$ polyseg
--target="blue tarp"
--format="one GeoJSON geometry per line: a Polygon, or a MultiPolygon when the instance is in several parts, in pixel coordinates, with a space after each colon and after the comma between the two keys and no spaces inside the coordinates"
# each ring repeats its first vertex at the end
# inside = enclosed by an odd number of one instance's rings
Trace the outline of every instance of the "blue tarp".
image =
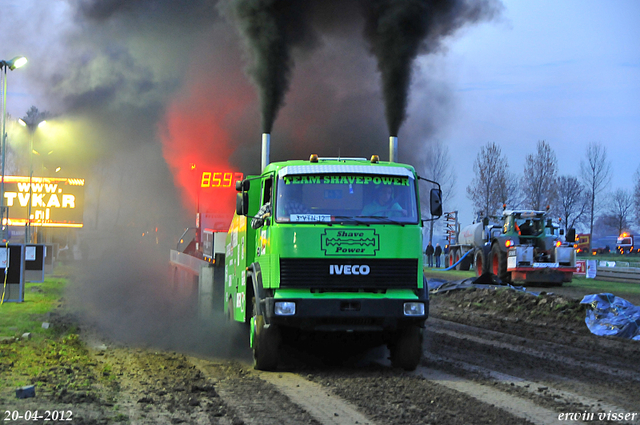
{"type": "Polygon", "coordinates": [[[601,336],[616,336],[640,341],[640,307],[635,306],[626,300],[609,293],[602,293],[600,294],[588,295],[583,298],[580,304],[587,304],[591,307],[587,312],[585,321],[588,328],[593,334],[601,336]]]}

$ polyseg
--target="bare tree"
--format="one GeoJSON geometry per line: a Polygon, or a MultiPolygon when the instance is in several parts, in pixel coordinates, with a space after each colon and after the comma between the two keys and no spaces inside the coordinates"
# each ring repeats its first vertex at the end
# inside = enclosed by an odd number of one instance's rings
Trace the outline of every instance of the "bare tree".
{"type": "Polygon", "coordinates": [[[570,228],[575,228],[578,223],[584,218],[588,209],[588,197],[585,196],[584,187],[576,177],[572,176],[560,176],[557,180],[557,194],[555,206],[554,208],[560,216],[565,227],[565,231],[570,228]]]}
{"type": "Polygon", "coordinates": [[[626,230],[629,230],[630,222],[633,211],[633,198],[627,190],[621,189],[617,189],[609,198],[608,206],[604,215],[605,221],[612,227],[616,228],[619,234],[626,230]]]}
{"type": "Polygon", "coordinates": [[[467,188],[467,196],[474,204],[475,211],[481,215],[486,217],[495,215],[502,203],[506,202],[505,196],[508,196],[508,191],[505,186],[507,185],[506,179],[509,175],[508,170],[508,160],[502,155],[501,148],[494,142],[490,142],[485,146],[481,147],[473,167],[475,176],[471,183],[467,188]]]}
{"type": "Polygon", "coordinates": [[[512,209],[518,209],[523,203],[522,192],[520,188],[519,179],[514,173],[509,172],[508,166],[501,170],[499,180],[502,183],[498,186],[497,191],[499,203],[507,206],[512,209]]]}
{"type": "Polygon", "coordinates": [[[555,200],[556,192],[557,160],[554,152],[546,141],[538,141],[536,153],[527,155],[522,180],[522,188],[525,200],[525,206],[534,210],[541,210],[553,204],[555,200]]]}
{"type": "MultiPolygon", "coordinates": [[[[439,140],[428,144],[423,152],[423,158],[419,165],[418,172],[421,176],[440,183],[443,194],[443,204],[445,204],[453,198],[456,180],[456,176],[451,164],[448,147],[441,141],[439,140]]],[[[424,209],[428,212],[429,200],[429,191],[420,191],[421,197],[420,202],[424,209]]],[[[429,240],[432,242],[435,222],[430,221],[429,240]]],[[[423,211],[424,215],[430,214],[423,211]]]]}
{"type": "Polygon", "coordinates": [[[47,111],[40,111],[36,106],[31,106],[22,119],[26,122],[40,122],[47,119],[51,114],[47,111]]]}
{"type": "Polygon", "coordinates": [[[589,233],[593,235],[594,220],[597,210],[597,203],[598,197],[609,183],[611,178],[611,166],[607,159],[607,155],[606,148],[598,143],[590,143],[587,149],[586,156],[586,160],[582,160],[580,166],[582,180],[586,188],[589,199],[588,211],[589,223],[589,233]]]}

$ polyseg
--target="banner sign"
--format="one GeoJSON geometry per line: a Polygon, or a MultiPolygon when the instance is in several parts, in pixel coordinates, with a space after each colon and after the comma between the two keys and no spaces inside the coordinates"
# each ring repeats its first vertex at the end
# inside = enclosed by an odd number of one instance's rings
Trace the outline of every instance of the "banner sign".
{"type": "Polygon", "coordinates": [[[54,227],[64,227],[81,228],[83,224],[84,190],[84,179],[76,178],[62,178],[32,177],[30,186],[30,177],[16,176],[6,176],[4,186],[4,205],[8,207],[8,226],[23,226],[28,222],[29,204],[31,204],[31,226],[54,227]]]}

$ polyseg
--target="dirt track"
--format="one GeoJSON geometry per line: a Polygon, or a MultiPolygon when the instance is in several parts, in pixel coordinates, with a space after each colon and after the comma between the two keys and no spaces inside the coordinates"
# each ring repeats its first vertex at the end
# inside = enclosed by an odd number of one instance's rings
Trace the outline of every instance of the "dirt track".
{"type": "Polygon", "coordinates": [[[324,353],[293,346],[284,354],[281,370],[269,374],[255,371],[244,361],[130,346],[102,336],[98,330],[82,326],[93,361],[85,365],[69,365],[77,376],[94,380],[90,390],[82,392],[67,391],[58,375],[52,372],[39,388],[36,399],[17,400],[4,390],[0,402],[4,410],[63,410],[73,412],[73,423],[190,424],[417,424],[640,423],[640,368],[637,342],[592,336],[583,324],[584,308],[574,299],[551,296],[534,297],[509,291],[468,290],[438,294],[432,298],[432,309],[425,335],[425,359],[414,373],[391,369],[384,349],[364,351],[332,343],[324,353]],[[580,414],[581,421],[557,420],[567,414],[580,414]],[[346,363],[335,361],[350,354],[346,363]]]}

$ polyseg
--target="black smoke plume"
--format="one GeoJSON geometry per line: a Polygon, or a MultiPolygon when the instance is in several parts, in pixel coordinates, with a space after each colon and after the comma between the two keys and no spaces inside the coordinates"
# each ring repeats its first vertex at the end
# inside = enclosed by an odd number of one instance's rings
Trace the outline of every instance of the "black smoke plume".
{"type": "Polygon", "coordinates": [[[284,103],[284,97],[289,87],[291,72],[294,65],[290,50],[295,46],[311,42],[311,36],[305,14],[309,4],[305,1],[291,0],[237,0],[231,3],[231,12],[238,24],[240,30],[251,52],[253,59],[248,71],[253,81],[257,87],[261,106],[261,122],[262,132],[270,133],[278,112],[284,103]]]}
{"type": "Polygon", "coordinates": [[[289,87],[294,64],[292,53],[294,47],[314,47],[316,38],[313,29],[336,32],[335,25],[329,24],[329,20],[340,21],[343,26],[360,25],[361,21],[352,13],[357,11],[353,4],[358,4],[365,19],[363,34],[369,44],[370,50],[377,60],[382,79],[382,89],[389,133],[396,136],[407,115],[408,94],[414,60],[418,55],[433,53],[441,47],[442,40],[466,24],[492,18],[501,9],[494,0],[364,0],[350,2],[329,0],[300,1],[292,0],[232,0],[229,8],[250,50],[252,62],[249,68],[249,74],[258,89],[261,107],[263,132],[270,132],[279,110],[283,106],[285,95],[289,87]]]}
{"type": "Polygon", "coordinates": [[[496,3],[489,1],[461,0],[367,0],[362,2],[366,23],[364,34],[370,44],[371,52],[376,56],[382,77],[382,85],[388,127],[391,135],[397,136],[400,127],[406,118],[409,86],[411,82],[411,73],[414,60],[421,53],[426,54],[435,52],[440,48],[442,39],[452,34],[458,29],[466,24],[493,17],[497,11],[496,3]]]}

